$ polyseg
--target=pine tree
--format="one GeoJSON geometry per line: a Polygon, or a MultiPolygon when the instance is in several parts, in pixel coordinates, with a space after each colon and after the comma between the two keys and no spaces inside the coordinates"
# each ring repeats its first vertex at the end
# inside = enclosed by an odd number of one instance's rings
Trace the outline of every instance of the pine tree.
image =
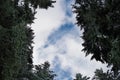
{"type": "Polygon", "coordinates": [[[1,15],[0,22],[0,80],[20,80],[24,73],[28,72],[28,74],[31,69],[32,71],[33,65],[32,57],[33,51],[33,45],[32,47],[34,35],[33,31],[28,25],[32,24],[34,19],[35,19],[36,10],[37,8],[41,8],[48,9],[48,7],[53,7],[52,3],[56,2],[55,1],[49,0],[0,0],[0,17],[1,15]]]}

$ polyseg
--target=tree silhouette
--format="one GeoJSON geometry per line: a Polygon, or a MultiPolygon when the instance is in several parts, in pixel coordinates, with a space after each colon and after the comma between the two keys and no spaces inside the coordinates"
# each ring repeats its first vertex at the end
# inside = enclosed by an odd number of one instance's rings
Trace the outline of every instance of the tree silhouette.
{"type": "Polygon", "coordinates": [[[76,17],[77,21],[77,25],[81,27],[82,30],[83,28],[83,35],[82,37],[84,41],[84,43],[82,44],[84,47],[83,51],[87,52],[86,53],[86,55],[92,54],[92,55],[91,59],[95,59],[104,63],[108,63],[109,66],[113,66],[112,70],[116,73],[117,73],[120,68],[120,34],[120,6],[118,5],[120,2],[119,0],[75,0],[75,4],[73,6],[75,15],[76,14],[77,14],[76,17]]]}
{"type": "Polygon", "coordinates": [[[93,76],[92,80],[119,80],[120,79],[120,75],[115,76],[114,73],[108,70],[107,72],[103,72],[103,70],[101,69],[96,69],[94,77],[93,76]]]}
{"type": "Polygon", "coordinates": [[[24,73],[29,73],[30,70],[32,70],[33,66],[32,56],[33,52],[33,45],[32,47],[34,35],[33,31],[28,25],[32,24],[34,19],[35,19],[34,15],[36,14],[36,10],[37,8],[41,8],[48,9],[48,7],[53,7],[52,3],[55,3],[55,1],[49,0],[0,0],[0,17],[1,15],[0,22],[0,80],[18,80],[22,79],[19,77],[23,76],[24,73]]]}
{"type": "Polygon", "coordinates": [[[90,78],[91,77],[84,76],[83,77],[81,73],[77,73],[76,75],[76,79],[73,80],[89,80],[90,78]]]}

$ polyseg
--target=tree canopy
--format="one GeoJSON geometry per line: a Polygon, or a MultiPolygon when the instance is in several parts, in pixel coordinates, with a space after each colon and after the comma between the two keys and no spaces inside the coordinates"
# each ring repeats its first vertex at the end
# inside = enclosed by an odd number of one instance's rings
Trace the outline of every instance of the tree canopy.
{"type": "MultiPolygon", "coordinates": [[[[55,3],[55,1],[49,0],[0,0],[0,17],[1,15],[0,22],[0,80],[54,80],[55,75],[53,71],[50,70],[50,64],[47,62],[41,65],[33,65],[33,59],[32,61],[33,55],[32,57],[33,52],[33,48],[32,44],[34,43],[33,41],[34,35],[33,31],[30,26],[34,21],[37,8],[41,8],[48,9],[49,7],[53,7],[53,3],[55,3]]],[[[119,80],[120,60],[120,4],[119,6],[120,2],[119,0],[75,0],[75,4],[73,6],[75,10],[74,11],[77,15],[76,17],[77,21],[77,25],[81,27],[82,28],[84,32],[82,37],[84,41],[83,45],[84,47],[83,51],[85,51],[87,55],[92,54],[92,55],[91,59],[95,59],[104,63],[108,63],[108,67],[112,65],[112,71],[107,71],[109,72],[104,73],[102,69],[100,70],[96,70],[95,75],[92,80],[98,80],[96,79],[103,80],[119,80]]],[[[76,79],[73,80],[87,80],[90,78],[86,76],[82,76],[79,72],[77,75],[76,73],[76,79]]]]}
{"type": "Polygon", "coordinates": [[[33,31],[30,26],[30,24],[32,24],[34,19],[35,19],[34,15],[36,14],[36,10],[37,8],[41,8],[48,9],[48,7],[53,7],[53,4],[51,3],[55,3],[55,1],[49,0],[0,0],[0,17],[1,15],[0,22],[0,80],[21,80],[22,76],[26,73],[29,74],[29,70],[30,72],[34,67],[32,59],[33,58],[32,53],[33,55],[33,45],[32,47],[34,35],[33,31]]]}
{"type": "Polygon", "coordinates": [[[96,69],[94,77],[93,76],[92,80],[120,80],[120,75],[114,76],[116,75],[112,74],[114,73],[108,70],[107,72],[103,72],[103,70],[101,69],[96,69]]]}
{"type": "Polygon", "coordinates": [[[82,28],[84,32],[83,33],[82,40],[83,38],[84,42],[82,45],[84,46],[83,52],[84,50],[86,53],[86,55],[92,54],[92,55],[91,59],[95,59],[104,63],[108,63],[109,67],[111,65],[113,66],[112,69],[115,73],[116,72],[120,69],[120,8],[119,3],[120,5],[120,0],[75,0],[75,4],[73,6],[75,10],[74,9],[74,13],[76,13],[77,25],[81,27],[81,30],[82,28]]]}
{"type": "Polygon", "coordinates": [[[77,73],[76,75],[76,79],[73,80],[89,80],[90,78],[91,77],[84,76],[80,73],[77,73]]]}

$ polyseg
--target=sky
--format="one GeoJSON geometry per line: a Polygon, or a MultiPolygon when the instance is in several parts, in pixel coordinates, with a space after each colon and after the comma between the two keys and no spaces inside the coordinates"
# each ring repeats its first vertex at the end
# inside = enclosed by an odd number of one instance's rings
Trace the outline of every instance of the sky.
{"type": "Polygon", "coordinates": [[[73,0],[56,0],[56,3],[54,4],[54,8],[50,8],[46,10],[44,9],[37,9],[37,14],[35,15],[36,19],[34,20],[34,24],[32,24],[32,28],[34,31],[35,35],[34,42],[33,47],[34,45],[33,54],[33,58],[34,64],[41,64],[45,62],[45,61],[49,61],[49,62],[51,65],[51,70],[52,70],[58,75],[56,78],[56,80],[71,80],[74,78],[75,78],[76,73],[81,73],[90,77],[91,77],[94,75],[94,71],[97,69],[103,68],[103,70],[106,70],[106,65],[101,63],[94,60],[90,60],[91,55],[85,57],[85,52],[82,52],[83,46],[82,47],[83,40],[79,37],[82,36],[82,31],[79,29],[81,28],[74,24],[76,23],[75,14],[72,13],[72,6],[70,6],[74,3],[73,0]]]}

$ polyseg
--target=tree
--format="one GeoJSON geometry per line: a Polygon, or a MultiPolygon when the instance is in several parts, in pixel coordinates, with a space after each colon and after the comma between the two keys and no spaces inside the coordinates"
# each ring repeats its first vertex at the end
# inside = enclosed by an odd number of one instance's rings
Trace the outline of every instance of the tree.
{"type": "Polygon", "coordinates": [[[96,69],[94,77],[93,76],[92,80],[120,80],[120,75],[116,76],[114,76],[113,72],[112,72],[108,70],[107,72],[103,72],[103,70],[101,69],[96,69]]]}
{"type": "Polygon", "coordinates": [[[86,76],[81,76],[83,75],[79,73],[76,74],[76,79],[73,80],[89,80],[91,78],[86,76]]]}
{"type": "Polygon", "coordinates": [[[52,3],[55,3],[55,1],[49,0],[1,0],[0,3],[1,7],[0,5],[0,16],[2,16],[0,19],[0,24],[2,27],[9,28],[13,26],[15,26],[22,22],[26,22],[24,23],[29,24],[33,23],[34,18],[35,20],[34,16],[36,12],[37,7],[38,8],[42,8],[47,9],[49,7],[53,7],[52,3]]]}
{"type": "Polygon", "coordinates": [[[114,79],[110,79],[109,75],[106,73],[105,74],[101,68],[100,70],[98,69],[95,71],[95,75],[92,80],[112,80],[114,79]]]}
{"type": "Polygon", "coordinates": [[[49,62],[45,62],[44,64],[40,65],[35,65],[35,69],[34,74],[38,76],[40,80],[54,80],[54,78],[56,75],[56,73],[55,75],[53,71],[50,71],[49,67],[50,69],[50,65],[49,62]]]}
{"type": "Polygon", "coordinates": [[[55,3],[55,1],[49,0],[0,0],[0,17],[1,15],[0,22],[0,80],[20,80],[20,76],[27,72],[29,73],[30,70],[32,70],[33,66],[32,56],[33,52],[32,53],[33,45],[32,47],[34,35],[33,31],[28,25],[32,24],[34,19],[35,19],[34,15],[36,14],[36,10],[37,8],[41,8],[48,9],[48,7],[53,7],[52,3],[55,3]]]}
{"type": "Polygon", "coordinates": [[[113,66],[112,69],[116,74],[120,68],[120,34],[120,6],[118,5],[120,2],[120,0],[75,0],[75,4],[73,5],[74,11],[75,14],[76,12],[77,25],[81,27],[82,30],[83,28],[83,35],[82,37],[84,41],[84,43],[82,44],[84,47],[83,51],[87,52],[86,53],[86,56],[90,54],[92,54],[92,55],[91,59],[95,59],[104,63],[106,62],[110,67],[111,65],[113,66]]]}
{"type": "Polygon", "coordinates": [[[39,65],[35,65],[33,69],[31,70],[27,70],[27,72],[25,72],[20,75],[19,74],[18,80],[22,80],[20,79],[24,80],[22,79],[33,80],[54,80],[54,79],[56,75],[57,74],[53,74],[55,73],[49,69],[50,67],[50,66],[49,62],[44,62],[44,64],[39,65]]]}

